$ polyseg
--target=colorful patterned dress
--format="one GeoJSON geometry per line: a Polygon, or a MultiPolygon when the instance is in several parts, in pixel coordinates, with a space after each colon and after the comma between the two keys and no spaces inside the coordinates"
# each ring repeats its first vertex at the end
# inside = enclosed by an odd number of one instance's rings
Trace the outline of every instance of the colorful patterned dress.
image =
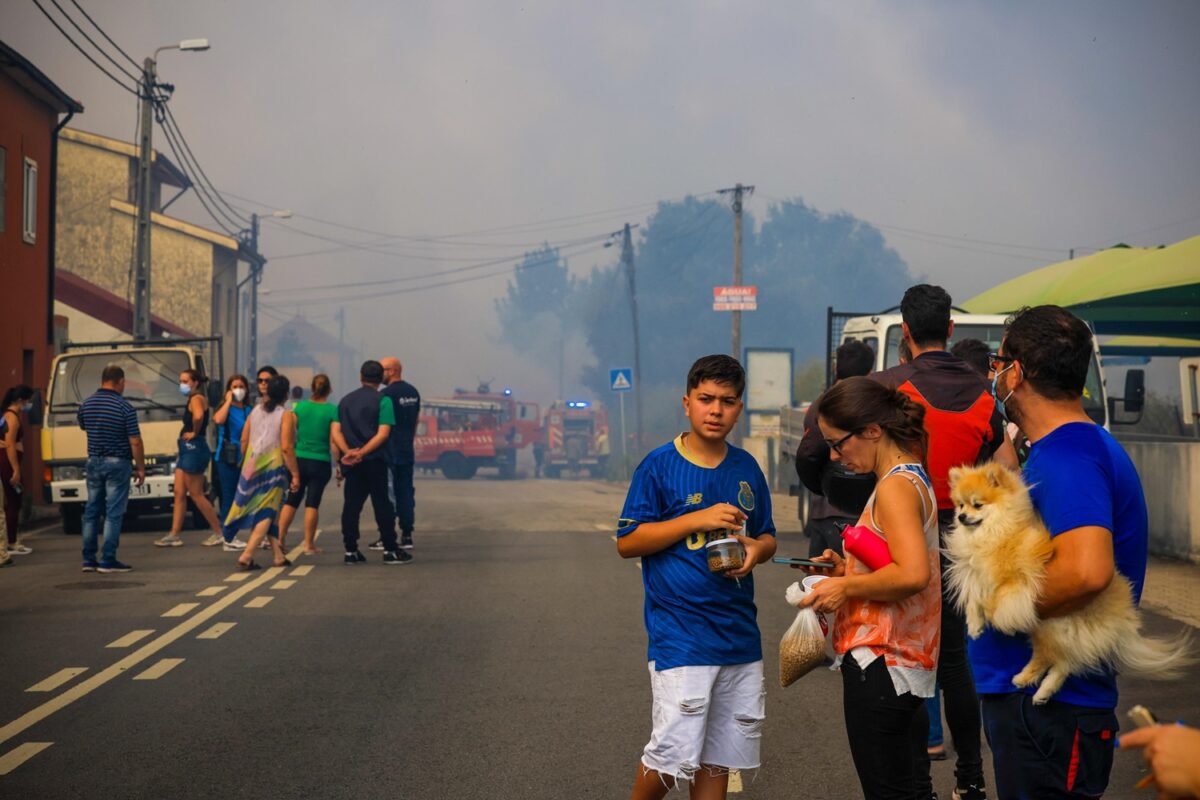
{"type": "Polygon", "coordinates": [[[277,517],[286,496],[291,478],[290,473],[284,461],[281,443],[281,428],[286,411],[281,405],[268,413],[260,404],[252,410],[247,423],[250,435],[233,502],[224,524],[224,537],[229,542],[240,529],[252,529],[264,519],[270,519],[269,536],[278,537],[277,517]]]}

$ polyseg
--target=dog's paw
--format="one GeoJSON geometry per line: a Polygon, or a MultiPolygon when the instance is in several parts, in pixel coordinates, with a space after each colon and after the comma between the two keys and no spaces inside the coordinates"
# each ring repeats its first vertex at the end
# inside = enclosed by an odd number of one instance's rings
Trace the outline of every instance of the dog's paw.
{"type": "Polygon", "coordinates": [[[968,634],[971,639],[978,639],[982,634],[984,630],[984,625],[980,622],[968,622],[967,629],[968,634]]]}
{"type": "Polygon", "coordinates": [[[1037,683],[1039,677],[1036,672],[1026,668],[1012,678],[1012,684],[1018,688],[1024,688],[1032,686],[1037,683]]]}
{"type": "Polygon", "coordinates": [[[1046,704],[1054,693],[1053,691],[1047,691],[1047,687],[1043,686],[1033,696],[1032,701],[1033,705],[1041,706],[1046,704]]]}

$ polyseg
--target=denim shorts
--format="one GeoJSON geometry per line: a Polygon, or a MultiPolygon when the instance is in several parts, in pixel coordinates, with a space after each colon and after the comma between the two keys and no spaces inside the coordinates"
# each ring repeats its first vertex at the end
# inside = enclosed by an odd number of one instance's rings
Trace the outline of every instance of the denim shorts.
{"type": "Polygon", "coordinates": [[[179,454],[176,467],[188,474],[205,474],[212,458],[211,450],[206,440],[202,438],[197,438],[187,442],[181,438],[178,442],[179,448],[179,454]]]}

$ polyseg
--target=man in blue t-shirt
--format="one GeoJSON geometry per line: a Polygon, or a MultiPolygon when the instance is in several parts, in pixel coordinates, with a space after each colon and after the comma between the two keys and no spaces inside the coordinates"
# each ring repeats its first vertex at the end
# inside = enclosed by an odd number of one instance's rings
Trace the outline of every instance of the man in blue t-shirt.
{"type": "Polygon", "coordinates": [[[724,441],[741,413],[746,374],[737,360],[723,354],[698,359],[689,372],[683,404],[691,429],[647,455],[632,479],[618,528],[618,552],[625,558],[641,557],[645,597],[644,616],[649,640],[648,657],[653,699],[653,731],[637,772],[632,798],[660,798],[679,781],[693,783],[693,796],[725,797],[729,770],[758,768],[764,709],[764,687],[761,644],[753,595],[752,568],[770,559],[776,549],[769,491],[755,458],[724,441]],[[742,567],[721,573],[710,572],[706,543],[732,537],[745,549],[742,567]]]}
{"type": "MultiPolygon", "coordinates": [[[[1148,519],[1144,494],[1134,464],[1112,436],[1088,417],[1081,403],[1093,351],[1092,333],[1084,322],[1058,306],[1041,306],[1020,311],[1008,321],[1000,352],[993,357],[993,389],[1007,416],[1021,427],[1032,445],[1023,473],[1034,504],[1053,537],[1054,555],[1047,569],[1037,610],[1042,618],[1066,615],[1090,603],[1119,573],[1132,583],[1135,601],[1140,597],[1147,563],[1148,519]]],[[[1017,691],[1011,681],[1032,656],[1027,636],[1007,636],[989,628],[968,647],[983,711],[984,727],[992,750],[999,800],[1100,797],[1107,786],[1117,728],[1116,672],[1110,667],[1070,678],[1046,705],[1032,705],[1034,687],[1017,691]]]]}

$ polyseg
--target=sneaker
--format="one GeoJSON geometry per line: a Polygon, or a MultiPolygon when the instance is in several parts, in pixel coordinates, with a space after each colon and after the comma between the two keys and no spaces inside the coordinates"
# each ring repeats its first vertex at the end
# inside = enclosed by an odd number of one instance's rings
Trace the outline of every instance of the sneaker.
{"type": "Polygon", "coordinates": [[[366,557],[360,551],[356,550],[354,552],[345,552],[344,563],[349,564],[363,563],[367,561],[366,557]]]}
{"type": "Polygon", "coordinates": [[[82,563],[81,572],[87,573],[92,572],[96,572],[99,565],[97,561],[91,560],[89,561],[85,561],[82,563]]]}
{"type": "Polygon", "coordinates": [[[0,561],[0,568],[11,566],[13,566],[15,562],[13,561],[11,557],[6,557],[4,561],[0,561]]]}
{"type": "Polygon", "coordinates": [[[385,551],[383,558],[383,563],[387,565],[403,565],[413,562],[413,556],[403,550],[385,551]]]}
{"type": "Polygon", "coordinates": [[[385,549],[381,539],[375,541],[369,545],[368,549],[374,551],[382,551],[385,549]]]}
{"type": "Polygon", "coordinates": [[[9,546],[8,551],[10,555],[24,555],[33,554],[33,549],[22,543],[19,543],[9,546]]]}
{"type": "Polygon", "coordinates": [[[102,562],[98,566],[97,571],[104,574],[111,573],[120,573],[132,571],[132,567],[119,561],[114,560],[102,562]]]}
{"type": "Polygon", "coordinates": [[[235,536],[231,541],[223,541],[223,551],[230,552],[245,550],[246,542],[235,536]]]}
{"type": "Polygon", "coordinates": [[[401,538],[400,548],[404,550],[413,550],[413,544],[412,531],[409,532],[403,532],[401,538]]]}
{"type": "Polygon", "coordinates": [[[162,547],[178,547],[183,545],[183,539],[177,535],[168,535],[160,539],[154,541],[155,546],[162,547]]]}
{"type": "Polygon", "coordinates": [[[987,796],[983,787],[974,785],[969,785],[968,787],[962,788],[955,788],[951,796],[953,800],[986,800],[987,796]]]}
{"type": "Polygon", "coordinates": [[[222,544],[224,540],[223,536],[219,534],[213,533],[201,543],[203,546],[210,547],[222,544]]]}

